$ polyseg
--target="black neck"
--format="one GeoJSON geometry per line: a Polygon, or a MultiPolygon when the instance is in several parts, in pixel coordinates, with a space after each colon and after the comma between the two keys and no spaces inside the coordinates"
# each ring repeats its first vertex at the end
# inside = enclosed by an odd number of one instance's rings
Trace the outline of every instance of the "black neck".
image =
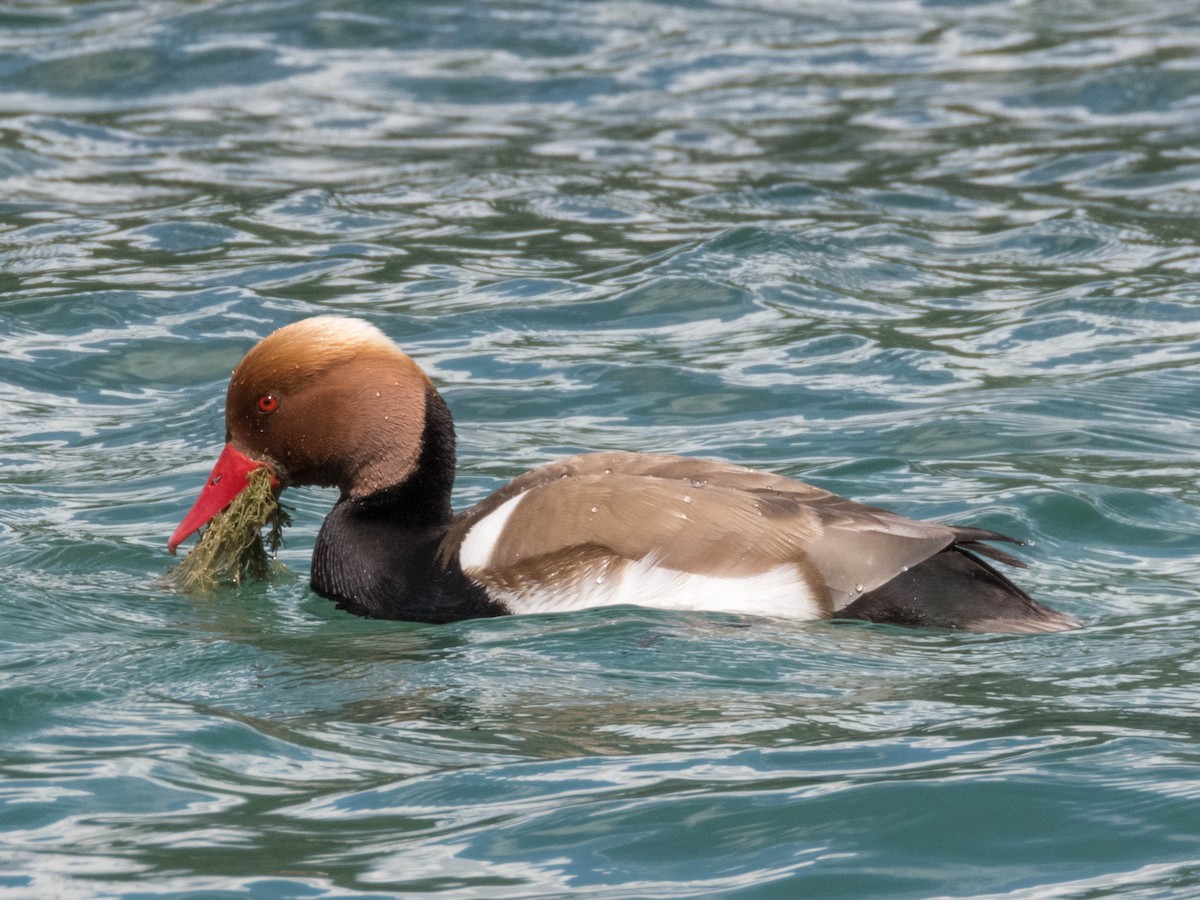
{"type": "Polygon", "coordinates": [[[385,517],[395,525],[421,530],[447,525],[453,517],[451,498],[456,465],[455,434],[451,415],[439,393],[431,386],[426,393],[425,422],[419,459],[413,474],[402,483],[380,490],[362,498],[348,500],[359,514],[385,517]]]}
{"type": "Polygon", "coordinates": [[[456,559],[445,565],[438,561],[439,546],[453,518],[451,500],[455,466],[455,436],[449,412],[439,394],[431,386],[426,397],[426,418],[419,461],[414,474],[402,483],[357,499],[344,495],[324,521],[314,548],[311,582],[314,589],[357,615],[434,622],[503,614],[506,608],[488,598],[483,589],[464,575],[456,559]]]}

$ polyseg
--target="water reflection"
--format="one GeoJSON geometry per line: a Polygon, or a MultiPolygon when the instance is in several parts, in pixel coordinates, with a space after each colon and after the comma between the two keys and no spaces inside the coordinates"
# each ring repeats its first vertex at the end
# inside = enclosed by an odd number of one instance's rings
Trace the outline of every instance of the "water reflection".
{"type": "Polygon", "coordinates": [[[422,891],[448,896],[698,896],[740,891],[781,896],[1045,895],[1121,889],[1179,893],[1195,883],[1196,533],[1196,54],[1200,36],[1193,3],[725,3],[255,4],[83,3],[0,10],[3,271],[0,275],[0,708],[0,889],[48,896],[185,891],[370,896],[422,891]],[[306,589],[307,559],[330,492],[297,490],[284,577],[205,600],[170,593],[163,545],[220,443],[227,373],[258,336],[302,316],[331,311],[367,316],[425,364],[460,424],[460,508],[529,466],[576,450],[619,448],[698,453],[769,468],[920,517],[973,522],[1023,536],[1035,595],[1088,620],[1083,632],[1043,638],[993,638],[614,611],[434,627],[353,620],[306,589]]]}

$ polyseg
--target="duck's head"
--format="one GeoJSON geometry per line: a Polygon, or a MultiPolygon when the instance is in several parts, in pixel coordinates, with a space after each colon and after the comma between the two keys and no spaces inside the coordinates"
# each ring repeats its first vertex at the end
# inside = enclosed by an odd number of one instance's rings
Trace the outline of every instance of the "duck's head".
{"type": "Polygon", "coordinates": [[[321,315],[280,328],[255,345],[233,372],[226,401],[226,444],[197,501],[167,543],[172,553],[181,542],[226,508],[246,486],[249,474],[262,467],[269,469],[279,489],[298,483],[338,487],[346,497],[362,498],[411,479],[420,466],[427,428],[428,406],[442,403],[425,372],[374,326],[357,319],[321,315]]]}

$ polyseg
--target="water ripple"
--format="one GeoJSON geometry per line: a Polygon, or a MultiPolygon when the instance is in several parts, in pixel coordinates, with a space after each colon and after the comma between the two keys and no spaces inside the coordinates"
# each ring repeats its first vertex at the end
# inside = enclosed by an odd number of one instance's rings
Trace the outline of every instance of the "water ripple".
{"type": "Polygon", "coordinates": [[[1195,824],[1198,535],[1196,240],[1200,22],[1194,4],[816,2],[410,4],[155,2],[21,5],[0,10],[0,236],[6,248],[0,274],[0,730],[0,896],[530,896],[1185,897],[1200,883],[1195,824]],[[580,449],[625,448],[714,455],[788,474],[916,516],[977,523],[1028,538],[1022,584],[1088,623],[1081,632],[1025,639],[614,610],[433,627],[352,619],[307,590],[308,559],[329,491],[289,491],[296,517],[276,580],[199,600],[169,590],[164,543],[220,446],[224,380],[248,345],[272,328],[321,311],[364,315],[409,349],[443,389],[460,427],[460,507],[529,466],[580,449]]]}

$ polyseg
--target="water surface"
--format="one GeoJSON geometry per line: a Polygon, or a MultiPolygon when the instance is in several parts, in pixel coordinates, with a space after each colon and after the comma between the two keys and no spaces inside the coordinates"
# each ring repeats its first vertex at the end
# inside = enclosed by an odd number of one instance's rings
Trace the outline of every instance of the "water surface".
{"type": "Polygon", "coordinates": [[[1200,8],[1193,2],[500,2],[496,3],[211,2],[13,4],[0,14],[0,896],[511,897],[1193,897],[1199,892],[1200,508],[1196,446],[1200,348],[1200,8]],[[623,448],[714,456],[783,473],[917,517],[978,524],[1028,539],[1023,585],[1087,623],[1080,632],[1024,638],[615,609],[431,626],[354,619],[307,590],[308,556],[330,492],[290,491],[295,517],[278,580],[201,599],[169,590],[165,544],[219,450],[227,373],[259,336],[309,314],[362,315],[398,341],[433,375],[458,419],[461,508],[530,466],[579,450],[623,448]]]}

